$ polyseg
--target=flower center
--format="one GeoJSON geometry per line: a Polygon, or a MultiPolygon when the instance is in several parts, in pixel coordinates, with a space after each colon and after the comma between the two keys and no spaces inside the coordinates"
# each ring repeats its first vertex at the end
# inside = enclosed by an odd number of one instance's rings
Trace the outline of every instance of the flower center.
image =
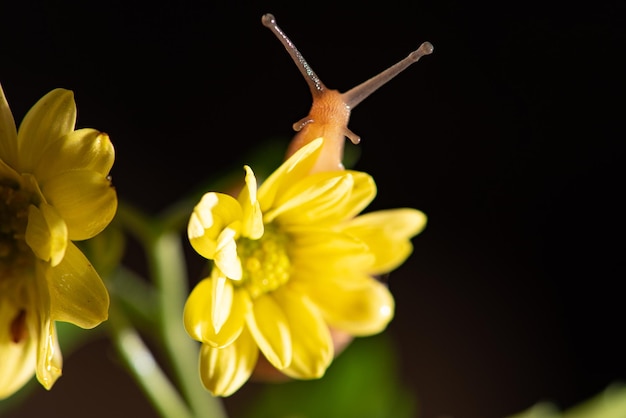
{"type": "Polygon", "coordinates": [[[30,194],[16,187],[0,181],[0,281],[8,278],[20,276],[24,270],[32,266],[34,259],[32,252],[25,241],[25,235],[28,218],[28,208],[31,202],[30,194]]]}
{"type": "Polygon", "coordinates": [[[238,239],[237,248],[243,269],[242,280],[233,282],[237,286],[245,286],[252,299],[278,288],[289,280],[291,269],[291,265],[287,250],[289,239],[285,234],[281,234],[274,225],[265,225],[265,231],[263,236],[257,240],[242,238],[238,239]]]}

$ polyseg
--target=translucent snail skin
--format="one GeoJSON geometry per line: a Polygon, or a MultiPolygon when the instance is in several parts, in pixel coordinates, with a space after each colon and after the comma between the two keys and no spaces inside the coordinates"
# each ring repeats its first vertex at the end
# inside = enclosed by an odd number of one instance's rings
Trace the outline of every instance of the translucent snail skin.
{"type": "Polygon", "coordinates": [[[344,170],[342,163],[344,144],[346,136],[355,144],[360,143],[360,137],[356,135],[348,128],[348,124],[351,110],[376,90],[424,56],[432,53],[434,48],[430,42],[423,42],[418,49],[412,52],[408,56],[377,75],[344,93],[332,89],[328,89],[317,76],[292,42],[279,27],[274,16],[270,13],[263,15],[262,20],[263,25],[270,29],[282,43],[304,77],[310,89],[313,101],[309,114],[297,122],[293,124],[293,129],[297,132],[287,150],[286,158],[305,145],[317,138],[324,137],[324,144],[320,157],[311,172],[344,170]]]}

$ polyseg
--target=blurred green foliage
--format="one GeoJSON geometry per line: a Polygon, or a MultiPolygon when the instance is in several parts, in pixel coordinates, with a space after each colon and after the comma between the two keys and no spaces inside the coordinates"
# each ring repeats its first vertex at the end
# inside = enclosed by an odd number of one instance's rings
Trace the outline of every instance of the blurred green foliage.
{"type": "Polygon", "coordinates": [[[554,404],[547,402],[539,403],[525,411],[507,418],[622,418],[626,417],[626,385],[622,383],[616,383],[609,386],[602,392],[594,397],[571,408],[565,411],[560,411],[554,404]]]}
{"type": "Polygon", "coordinates": [[[390,337],[384,333],[372,337],[358,338],[341,354],[337,357],[322,379],[307,381],[292,381],[281,384],[265,385],[246,408],[243,418],[388,418],[415,418],[417,404],[413,390],[402,385],[398,372],[397,356],[390,337]]]}

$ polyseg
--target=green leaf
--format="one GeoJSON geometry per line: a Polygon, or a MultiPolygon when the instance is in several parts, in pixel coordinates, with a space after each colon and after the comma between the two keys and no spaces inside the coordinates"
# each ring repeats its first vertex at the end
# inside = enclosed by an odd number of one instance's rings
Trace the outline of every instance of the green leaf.
{"type": "Polygon", "coordinates": [[[287,383],[263,385],[262,389],[250,403],[242,418],[386,418],[415,418],[416,401],[412,390],[402,385],[399,378],[395,361],[396,355],[389,337],[383,334],[377,336],[357,339],[341,354],[333,362],[322,379],[307,381],[292,381],[287,383]]]}

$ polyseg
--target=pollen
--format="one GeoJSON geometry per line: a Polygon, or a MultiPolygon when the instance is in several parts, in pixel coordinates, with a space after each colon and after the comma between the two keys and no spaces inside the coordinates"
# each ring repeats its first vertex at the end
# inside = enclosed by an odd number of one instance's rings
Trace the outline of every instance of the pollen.
{"type": "Polygon", "coordinates": [[[272,225],[266,225],[264,235],[259,239],[255,240],[240,238],[237,244],[238,252],[243,268],[242,280],[233,283],[237,286],[241,286],[246,288],[253,299],[278,288],[286,283],[289,279],[291,271],[291,264],[287,250],[289,239],[286,235],[280,232],[278,228],[272,225]]]}
{"type": "Polygon", "coordinates": [[[26,268],[32,264],[34,259],[31,251],[25,241],[25,235],[28,218],[28,208],[31,202],[30,198],[30,194],[20,189],[16,186],[4,184],[0,180],[0,280],[12,277],[18,277],[26,268]]]}

